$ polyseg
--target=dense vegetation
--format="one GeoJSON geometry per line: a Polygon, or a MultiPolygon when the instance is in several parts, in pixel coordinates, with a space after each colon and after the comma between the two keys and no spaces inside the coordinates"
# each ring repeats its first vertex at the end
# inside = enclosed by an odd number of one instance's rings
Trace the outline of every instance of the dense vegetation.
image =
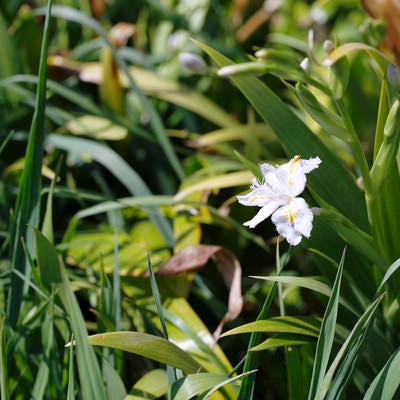
{"type": "Polygon", "coordinates": [[[400,114],[398,98],[400,87],[400,44],[397,29],[400,13],[395,1],[268,1],[164,0],[130,1],[74,0],[25,2],[14,0],[0,2],[0,30],[2,45],[0,64],[0,214],[1,243],[0,262],[0,382],[2,399],[217,399],[394,399],[400,382],[399,328],[400,204],[400,114]]]}

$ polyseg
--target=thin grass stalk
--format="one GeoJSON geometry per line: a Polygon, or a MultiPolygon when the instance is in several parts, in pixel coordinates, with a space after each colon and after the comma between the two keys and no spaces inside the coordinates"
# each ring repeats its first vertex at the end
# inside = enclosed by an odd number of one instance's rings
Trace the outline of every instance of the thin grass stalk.
{"type": "Polygon", "coordinates": [[[113,279],[112,284],[113,298],[113,302],[114,320],[115,328],[118,332],[120,330],[121,318],[121,289],[119,268],[118,245],[118,232],[115,226],[114,231],[114,258],[113,279]]]}
{"type": "MultiPolygon", "coordinates": [[[[243,373],[247,373],[256,369],[259,357],[259,352],[250,351],[252,348],[258,344],[262,335],[260,332],[253,332],[250,337],[249,343],[244,363],[243,373]]],[[[253,399],[255,384],[255,373],[243,376],[238,397],[238,400],[246,400],[253,399]]],[[[270,289],[260,312],[256,320],[258,321],[264,319],[269,311],[270,307],[278,289],[278,285],[275,281],[270,289]]],[[[277,244],[277,273],[279,275],[283,268],[284,264],[279,256],[279,241],[277,244]]]]}
{"type": "MultiPolygon", "coordinates": [[[[75,378],[74,380],[75,372],[74,355],[73,348],[74,347],[70,346],[69,351],[69,358],[68,377],[67,398],[67,400],[74,400],[75,398],[75,378]]],[[[74,339],[72,335],[71,339],[71,343],[72,343],[74,339]]]]}
{"type": "MultiPolygon", "coordinates": [[[[164,338],[168,341],[168,333],[163,311],[162,306],[161,298],[153,269],[149,255],[147,253],[147,258],[151,287],[157,311],[158,316],[160,321],[162,333],[164,338]]],[[[168,365],[167,366],[167,373],[169,384],[170,389],[176,381],[178,377],[176,369],[168,365]]],[[[169,399],[171,396],[171,392],[168,395],[169,399]]]]}
{"type": "MultiPolygon", "coordinates": [[[[16,201],[14,217],[12,220],[11,233],[11,270],[21,272],[25,276],[29,276],[29,268],[22,245],[21,238],[26,238],[27,245],[29,250],[33,250],[33,242],[32,231],[27,229],[27,224],[38,228],[41,185],[41,173],[43,154],[43,147],[45,136],[44,128],[45,118],[46,85],[47,75],[46,67],[52,4],[52,0],[48,0],[47,11],[44,26],[39,68],[39,79],[36,98],[36,105],[32,121],[27,147],[25,159],[25,165],[22,174],[20,186],[16,201]]],[[[11,326],[15,327],[17,324],[20,310],[23,299],[24,286],[23,281],[14,274],[12,274],[7,309],[7,318],[11,326]]]]}
{"type": "Polygon", "coordinates": [[[8,391],[7,364],[6,340],[5,339],[6,332],[5,331],[5,319],[3,316],[2,321],[0,328],[0,358],[1,356],[0,365],[0,387],[1,399],[8,399],[9,397],[8,391]]]}
{"type": "Polygon", "coordinates": [[[332,349],[334,339],[337,317],[340,294],[340,289],[345,257],[345,249],[344,251],[338,269],[333,287],[331,296],[328,302],[321,326],[316,349],[312,374],[308,399],[310,400],[314,400],[317,394],[321,389],[332,349]]]}
{"type": "MultiPolygon", "coordinates": [[[[243,373],[245,373],[256,369],[259,359],[260,353],[251,351],[251,349],[259,343],[262,336],[261,332],[255,332],[251,334],[243,368],[243,373]]],[[[251,374],[249,375],[245,375],[242,380],[238,397],[238,400],[248,400],[253,399],[255,386],[255,374],[251,374]]],[[[274,282],[270,289],[259,314],[256,320],[260,320],[264,319],[268,313],[277,290],[277,284],[278,283],[274,282]]]]}
{"type": "Polygon", "coordinates": [[[50,386],[49,378],[50,374],[51,358],[51,354],[52,348],[54,344],[54,299],[52,298],[47,308],[47,313],[44,320],[42,328],[42,343],[44,350],[43,358],[40,363],[40,364],[35,380],[34,386],[32,390],[31,396],[36,400],[45,398],[46,389],[50,386]]]}

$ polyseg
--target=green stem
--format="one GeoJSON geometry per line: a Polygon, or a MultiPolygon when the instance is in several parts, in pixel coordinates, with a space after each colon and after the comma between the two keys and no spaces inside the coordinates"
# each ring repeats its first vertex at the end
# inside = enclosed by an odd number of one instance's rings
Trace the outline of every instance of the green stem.
{"type": "MultiPolygon", "coordinates": [[[[282,284],[278,282],[278,298],[280,314],[281,316],[285,315],[285,308],[284,304],[283,293],[282,284]]],[[[279,247],[279,238],[278,238],[276,246],[276,265],[277,275],[281,275],[280,274],[283,268],[281,261],[279,247]]]]}
{"type": "Polygon", "coordinates": [[[363,179],[363,183],[366,193],[370,193],[371,189],[371,182],[369,168],[366,158],[359,139],[354,127],[353,123],[347,109],[342,99],[335,99],[335,104],[343,119],[346,127],[351,136],[350,145],[354,155],[362,177],[363,179]]]}

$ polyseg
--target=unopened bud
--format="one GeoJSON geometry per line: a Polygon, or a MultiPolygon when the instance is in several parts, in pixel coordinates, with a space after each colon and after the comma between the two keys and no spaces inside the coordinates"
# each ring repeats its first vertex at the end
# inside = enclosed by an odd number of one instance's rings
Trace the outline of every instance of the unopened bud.
{"type": "Polygon", "coordinates": [[[261,59],[266,59],[268,55],[268,50],[266,49],[260,49],[258,50],[257,50],[254,54],[256,58],[261,59]]]}
{"type": "Polygon", "coordinates": [[[304,71],[308,71],[310,67],[310,62],[308,57],[305,58],[301,61],[300,66],[304,71]]]}
{"type": "Polygon", "coordinates": [[[389,64],[389,65],[387,68],[387,78],[390,84],[395,88],[399,90],[400,90],[400,73],[399,69],[395,66],[391,64],[389,64]]]}
{"type": "Polygon", "coordinates": [[[326,40],[323,44],[323,50],[329,55],[335,48],[335,47],[334,43],[330,40],[326,40]]]}
{"type": "Polygon", "coordinates": [[[394,135],[394,134],[399,127],[398,125],[400,117],[400,105],[399,100],[396,100],[392,106],[389,112],[384,128],[384,137],[385,135],[388,139],[389,138],[394,135]]]}
{"type": "Polygon", "coordinates": [[[187,52],[183,52],[179,54],[179,61],[182,66],[188,70],[194,72],[199,73],[203,73],[207,70],[207,66],[203,59],[197,55],[192,53],[187,52]]]}
{"type": "Polygon", "coordinates": [[[246,75],[244,74],[257,75],[263,74],[266,72],[267,68],[266,64],[262,62],[249,62],[247,63],[235,64],[222,67],[217,71],[217,75],[223,77],[227,77],[235,75],[246,75]]]}

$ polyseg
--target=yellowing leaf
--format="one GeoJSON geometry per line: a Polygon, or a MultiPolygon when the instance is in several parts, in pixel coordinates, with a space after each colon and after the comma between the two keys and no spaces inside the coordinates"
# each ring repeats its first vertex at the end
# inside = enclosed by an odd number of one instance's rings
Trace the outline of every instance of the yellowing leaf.
{"type": "Polygon", "coordinates": [[[92,115],[84,115],[68,121],[65,128],[73,134],[78,135],[82,135],[90,137],[95,139],[116,141],[125,139],[128,133],[127,129],[119,125],[113,123],[108,119],[92,115]]]}

